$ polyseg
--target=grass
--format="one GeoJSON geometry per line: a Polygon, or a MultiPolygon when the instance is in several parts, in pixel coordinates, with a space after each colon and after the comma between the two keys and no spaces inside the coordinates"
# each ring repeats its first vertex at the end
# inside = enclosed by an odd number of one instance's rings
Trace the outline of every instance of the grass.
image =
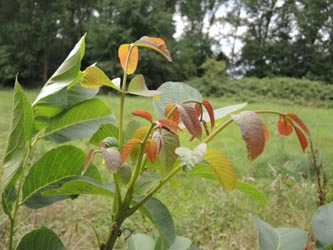
{"type": "MultiPolygon", "coordinates": [[[[169,184],[156,195],[167,206],[173,215],[178,235],[186,236],[203,249],[240,249],[257,249],[257,233],[251,215],[255,214],[267,221],[274,226],[295,227],[309,231],[311,227],[311,217],[316,208],[316,195],[311,172],[308,153],[303,154],[295,135],[290,137],[282,137],[277,134],[275,126],[277,117],[264,115],[263,119],[270,132],[270,137],[264,153],[254,161],[247,160],[245,145],[242,140],[239,128],[233,124],[212,141],[211,148],[217,148],[229,157],[237,170],[239,178],[249,180],[264,191],[269,201],[269,205],[265,207],[238,192],[225,192],[217,183],[183,174],[177,176],[174,184],[169,184]]],[[[46,208],[32,211],[26,208],[21,209],[17,227],[16,238],[18,239],[31,229],[45,225],[56,231],[69,249],[96,249],[96,244],[93,232],[86,220],[90,220],[96,227],[102,238],[107,232],[110,218],[108,212],[111,207],[110,200],[100,197],[83,196],[78,199],[61,202],[46,208]],[[80,218],[86,218],[78,224],[77,231],[75,225],[80,218]]],[[[330,130],[333,123],[333,110],[329,109],[276,104],[272,103],[251,103],[245,108],[250,110],[263,109],[270,109],[296,113],[301,117],[311,130],[315,147],[319,150],[320,156],[328,173],[332,174],[333,164],[333,135],[330,130]]],[[[0,126],[0,138],[6,138],[10,118],[11,96],[11,90],[0,90],[0,111],[1,115],[0,126]]],[[[134,218],[126,222],[124,226],[135,233],[144,232],[157,235],[155,229],[139,214],[135,214],[134,218]]],[[[131,112],[138,108],[153,111],[151,100],[140,98],[128,98],[126,105],[126,121],[132,120],[131,112]]],[[[112,95],[102,96],[110,105],[117,116],[119,98],[112,95]]],[[[216,108],[234,104],[220,98],[216,98],[211,101],[216,108]]],[[[0,228],[6,229],[6,217],[0,212],[0,228]]],[[[0,230],[0,246],[6,241],[6,230],[0,230]]],[[[48,150],[48,143],[45,147],[38,147],[35,157],[48,150]]],[[[5,140],[0,140],[0,156],[4,153],[5,140]]],[[[31,100],[36,96],[36,92],[32,91],[27,93],[31,100]]],[[[187,143],[189,136],[184,133],[181,140],[187,143]]],[[[86,151],[87,147],[83,140],[80,144],[86,151]]],[[[130,230],[124,230],[123,239],[130,230]]],[[[120,244],[119,249],[125,248],[120,244]]]]}

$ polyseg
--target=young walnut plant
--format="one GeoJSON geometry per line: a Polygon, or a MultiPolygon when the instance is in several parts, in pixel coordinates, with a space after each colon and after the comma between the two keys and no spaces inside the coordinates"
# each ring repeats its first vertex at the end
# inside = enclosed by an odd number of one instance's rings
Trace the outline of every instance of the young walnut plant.
{"type": "MultiPolygon", "coordinates": [[[[142,47],[155,50],[171,62],[171,57],[164,41],[160,38],[144,37],[133,43],[121,45],[118,50],[119,60],[124,72],[122,78],[111,79],[95,65],[88,66],[84,71],[80,71],[81,60],[84,54],[85,35],[78,43],[60,67],[47,82],[34,102],[30,104],[18,82],[15,83],[13,113],[7,146],[1,168],[1,187],[3,211],[7,214],[10,222],[8,246],[10,250],[14,249],[14,234],[17,214],[20,206],[36,209],[46,206],[63,199],[74,198],[82,194],[101,195],[111,199],[112,203],[111,222],[107,238],[102,241],[96,232],[99,250],[112,250],[123,232],[122,223],[137,211],[142,212],[155,226],[159,234],[158,240],[143,234],[130,234],[126,239],[127,249],[171,249],[184,250],[194,248],[190,239],[176,235],[172,216],[164,204],[152,196],[180,171],[218,181],[227,191],[236,189],[265,204],[267,200],[259,190],[250,184],[237,180],[237,175],[230,160],[222,153],[215,149],[209,147],[209,142],[218,136],[224,128],[235,122],[240,127],[247,149],[249,159],[254,159],[262,153],[269,134],[259,115],[274,114],[278,116],[277,128],[281,135],[289,135],[295,130],[303,150],[308,146],[309,130],[296,114],[265,110],[253,111],[243,111],[237,114],[227,115],[242,108],[245,104],[231,106],[214,110],[210,102],[202,98],[199,92],[183,83],[169,82],[162,84],[158,90],[148,90],[143,75],[137,74],[128,82],[128,76],[134,74],[138,65],[139,51],[142,47]],[[124,124],[125,102],[129,94],[153,98],[158,117],[151,112],[140,109],[133,111],[132,115],[141,118],[142,122],[124,124]],[[77,147],[70,145],[60,145],[47,152],[39,159],[33,162],[31,157],[36,144],[44,140],[50,140],[59,144],[88,136],[92,149],[87,154],[77,147]],[[112,88],[120,94],[120,115],[116,120],[107,104],[96,96],[98,89],[103,86],[112,88]],[[101,176],[93,161],[95,154],[102,154],[105,166],[109,169],[113,179],[112,183],[103,183],[101,176]],[[191,144],[190,148],[182,146],[178,135],[188,131],[191,144]]],[[[27,234],[18,242],[16,249],[45,249],[51,245],[56,249],[66,249],[54,231],[42,227],[27,234]]]]}

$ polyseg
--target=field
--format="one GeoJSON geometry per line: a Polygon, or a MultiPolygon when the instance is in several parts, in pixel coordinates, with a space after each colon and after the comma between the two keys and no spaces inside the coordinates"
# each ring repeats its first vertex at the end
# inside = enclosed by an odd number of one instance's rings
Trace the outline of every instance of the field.
{"type": "MultiPolygon", "coordinates": [[[[217,249],[257,249],[257,232],[251,216],[255,214],[274,226],[295,227],[309,231],[311,230],[311,217],[316,208],[316,188],[313,170],[308,152],[303,153],[296,136],[282,137],[276,133],[276,116],[264,116],[263,119],[270,132],[270,138],[266,146],[265,152],[255,161],[249,161],[246,156],[246,149],[238,127],[232,124],[217,138],[212,141],[211,148],[217,148],[229,157],[237,170],[239,178],[250,181],[265,193],[270,204],[266,207],[236,191],[232,192],[226,192],[216,183],[184,174],[178,175],[175,181],[162,190],[157,195],[169,209],[174,218],[177,234],[192,239],[195,244],[206,250],[217,249]]],[[[20,210],[20,216],[16,234],[18,240],[26,232],[36,227],[47,226],[55,230],[69,249],[96,249],[95,237],[87,220],[94,224],[101,235],[106,234],[109,217],[107,213],[111,207],[110,201],[102,197],[91,197],[85,196],[74,200],[61,202],[49,207],[34,211],[24,208],[20,210]]],[[[333,162],[333,135],[332,131],[333,117],[333,109],[304,107],[296,105],[285,106],[273,100],[269,103],[259,103],[253,102],[245,108],[249,110],[270,109],[296,113],[308,126],[312,133],[312,140],[330,180],[332,176],[333,162]]],[[[11,90],[0,90],[0,153],[2,157],[10,118],[11,96],[11,90]]],[[[136,214],[133,220],[125,223],[125,227],[136,233],[145,232],[152,234],[157,234],[154,230],[140,214],[136,214]]],[[[128,114],[138,108],[138,101],[141,109],[152,110],[151,100],[139,98],[129,98],[126,108],[128,114]]],[[[0,212],[0,247],[6,238],[5,231],[7,224],[6,217],[0,212]]],[[[100,96],[109,102],[116,115],[118,111],[118,98],[112,95],[100,96]]],[[[236,103],[216,97],[212,102],[214,107],[217,108],[236,103]]],[[[47,150],[48,144],[35,151],[35,157],[47,150]]],[[[37,92],[32,91],[27,93],[32,101],[37,92]]],[[[83,149],[88,151],[88,147],[84,141],[79,141],[83,149]]],[[[182,140],[187,141],[190,137],[184,134],[182,140]]],[[[333,192],[331,180],[329,189],[333,192]]],[[[119,244],[119,250],[124,248],[119,244]]]]}

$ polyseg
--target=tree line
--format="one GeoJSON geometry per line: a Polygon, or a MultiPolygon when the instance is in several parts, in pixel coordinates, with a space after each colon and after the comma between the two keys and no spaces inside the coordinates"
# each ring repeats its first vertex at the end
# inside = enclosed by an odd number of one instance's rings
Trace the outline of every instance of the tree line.
{"type": "Polygon", "coordinates": [[[168,80],[183,81],[202,75],[204,70],[201,66],[209,59],[226,62],[224,69],[232,77],[242,75],[259,77],[284,76],[313,79],[333,83],[333,2],[329,0],[171,0],[167,1],[153,0],[124,0],[120,1],[106,0],[60,0],[56,1],[34,0],[0,0],[0,86],[11,86],[17,73],[19,73],[20,80],[26,87],[37,87],[45,82],[64,59],[73,46],[84,33],[88,32],[86,54],[83,63],[83,68],[96,62],[111,77],[120,75],[120,67],[117,57],[118,46],[123,43],[133,42],[144,35],[162,37],[167,43],[173,58],[173,63],[167,63],[157,55],[150,53],[145,54],[138,71],[145,74],[148,86],[155,87],[168,80]],[[207,28],[218,24],[228,26],[228,34],[211,36],[207,28]],[[175,14],[182,16],[184,29],[180,37],[174,37],[176,31],[175,14]],[[231,53],[226,55],[220,41],[226,37],[230,40],[231,53]],[[243,46],[237,50],[235,45],[238,40],[243,46]]]}

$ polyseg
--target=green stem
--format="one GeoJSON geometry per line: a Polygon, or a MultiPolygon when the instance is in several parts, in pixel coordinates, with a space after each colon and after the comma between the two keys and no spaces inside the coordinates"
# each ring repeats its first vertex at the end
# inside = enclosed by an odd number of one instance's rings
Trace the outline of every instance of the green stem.
{"type": "Polygon", "coordinates": [[[7,249],[12,250],[13,248],[13,241],[14,231],[16,219],[17,214],[20,202],[19,201],[25,175],[25,173],[24,172],[27,165],[30,154],[31,149],[31,145],[29,141],[29,146],[26,153],[23,161],[22,170],[21,177],[20,175],[19,183],[17,191],[17,197],[15,201],[14,208],[13,212],[10,219],[10,224],[9,243],[9,248],[7,249]]]}

